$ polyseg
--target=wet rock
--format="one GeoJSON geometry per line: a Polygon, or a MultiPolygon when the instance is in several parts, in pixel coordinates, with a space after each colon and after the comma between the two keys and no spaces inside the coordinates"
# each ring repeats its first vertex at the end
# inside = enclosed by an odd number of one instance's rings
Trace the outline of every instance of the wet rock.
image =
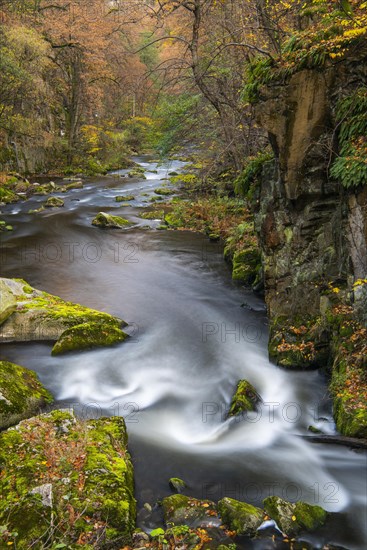
{"type": "Polygon", "coordinates": [[[6,283],[0,278],[0,325],[9,318],[12,313],[16,310],[17,302],[16,298],[11,291],[6,283]]]}
{"type": "Polygon", "coordinates": [[[52,355],[58,355],[73,351],[78,351],[100,347],[104,347],[111,346],[115,344],[123,342],[128,336],[113,322],[101,324],[102,323],[85,323],[71,327],[62,333],[52,350],[52,355]]]}
{"type": "Polygon", "coordinates": [[[228,497],[226,497],[218,502],[218,509],[223,521],[231,530],[235,530],[240,535],[254,535],[262,523],[263,522],[264,512],[260,509],[246,503],[238,501],[228,497]]]}
{"type": "Polygon", "coordinates": [[[236,391],[232,399],[230,409],[228,415],[231,416],[235,416],[244,412],[251,411],[255,411],[258,409],[258,405],[263,401],[252,384],[246,380],[239,380],[236,391]]]}
{"type": "Polygon", "coordinates": [[[19,279],[2,279],[0,281],[1,288],[11,293],[16,301],[16,309],[3,323],[0,327],[0,342],[29,341],[57,341],[63,333],[72,327],[79,325],[92,324],[95,330],[97,325],[101,328],[101,338],[106,331],[106,340],[110,334],[117,334],[116,329],[126,326],[125,322],[118,318],[105,313],[94,310],[75,303],[67,302],[56,296],[34,289],[26,281],[19,279]]]}
{"type": "Polygon", "coordinates": [[[52,488],[53,490],[52,484],[48,483],[43,485],[42,485],[33,489],[30,493],[33,495],[40,495],[42,504],[44,506],[52,508],[53,495],[52,488]]]}
{"type": "Polygon", "coordinates": [[[119,195],[115,197],[115,201],[118,202],[131,201],[135,200],[135,197],[132,195],[119,195]]]}
{"type": "Polygon", "coordinates": [[[58,197],[49,197],[45,203],[44,204],[45,207],[48,208],[54,208],[63,207],[64,205],[64,200],[58,197]]]}
{"type": "Polygon", "coordinates": [[[221,522],[214,502],[207,500],[200,500],[182,495],[176,494],[164,498],[162,503],[164,514],[164,518],[167,526],[186,525],[193,528],[211,525],[215,526],[220,524],[221,522]]]}
{"type": "Polygon", "coordinates": [[[186,484],[182,479],[178,478],[170,478],[169,483],[170,486],[172,490],[176,491],[178,493],[182,493],[186,486],[186,484]]]}
{"type": "Polygon", "coordinates": [[[51,395],[43,386],[35,373],[21,366],[5,361],[0,361],[0,430],[15,424],[21,420],[34,414],[47,404],[51,403],[53,399],[51,395]]]}
{"type": "Polygon", "coordinates": [[[265,499],[263,503],[266,512],[277,524],[280,529],[289,536],[294,536],[303,530],[310,531],[314,531],[325,523],[328,514],[323,508],[300,501],[294,504],[284,500],[276,496],[272,496],[265,499]]]}
{"type": "Polygon", "coordinates": [[[108,214],[103,212],[99,212],[97,216],[92,220],[92,225],[102,228],[123,228],[127,226],[131,225],[131,222],[121,217],[108,214]]]}
{"type": "Polygon", "coordinates": [[[171,195],[175,193],[175,191],[166,187],[155,188],[154,192],[159,195],[171,195]]]}

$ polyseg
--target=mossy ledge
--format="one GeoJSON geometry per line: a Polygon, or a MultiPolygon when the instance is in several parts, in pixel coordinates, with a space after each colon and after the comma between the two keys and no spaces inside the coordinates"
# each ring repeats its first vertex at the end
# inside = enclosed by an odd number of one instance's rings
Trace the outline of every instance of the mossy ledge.
{"type": "Polygon", "coordinates": [[[6,361],[0,361],[0,430],[7,428],[23,419],[31,416],[38,412],[41,408],[53,401],[52,395],[45,389],[34,372],[23,367],[6,361]]]}
{"type": "Polygon", "coordinates": [[[1,293],[6,292],[15,299],[16,303],[15,309],[0,327],[0,342],[39,341],[58,341],[55,348],[57,354],[66,351],[87,349],[99,346],[107,346],[124,341],[127,337],[121,329],[126,323],[117,317],[70,302],[65,301],[58,297],[33,288],[26,281],[19,279],[0,279],[0,287],[1,293]]]}
{"type": "Polygon", "coordinates": [[[64,544],[68,548],[75,548],[81,545],[85,548],[119,548],[129,544],[135,524],[136,505],[134,497],[133,467],[127,448],[127,434],[123,418],[115,417],[86,421],[76,420],[70,411],[55,411],[22,422],[15,428],[10,429],[0,435],[0,462],[1,466],[0,487],[0,523],[3,528],[0,535],[0,546],[14,542],[19,550],[48,547],[64,544]]]}

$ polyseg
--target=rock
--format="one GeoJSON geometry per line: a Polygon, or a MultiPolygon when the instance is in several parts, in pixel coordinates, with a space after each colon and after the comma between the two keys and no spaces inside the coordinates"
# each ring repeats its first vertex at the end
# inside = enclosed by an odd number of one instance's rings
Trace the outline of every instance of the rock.
{"type": "Polygon", "coordinates": [[[146,179],[146,176],[144,175],[145,169],[141,167],[134,167],[133,169],[128,172],[128,177],[131,178],[135,178],[146,179]]]}
{"type": "Polygon", "coordinates": [[[42,485],[33,489],[30,493],[36,495],[40,495],[41,497],[41,501],[43,506],[46,506],[52,508],[53,495],[52,490],[53,489],[52,484],[48,483],[43,485],[42,485]]]}
{"type": "Polygon", "coordinates": [[[17,304],[17,300],[3,279],[0,279],[0,325],[9,318],[16,309],[17,304]]]}
{"type": "Polygon", "coordinates": [[[178,478],[170,478],[169,483],[170,486],[172,490],[176,491],[178,493],[182,493],[182,492],[186,486],[186,484],[182,479],[178,478]]]}
{"type": "Polygon", "coordinates": [[[115,197],[115,201],[118,202],[131,201],[135,200],[135,197],[132,195],[120,195],[115,197]]]}
{"type": "Polygon", "coordinates": [[[20,200],[20,198],[11,190],[5,187],[1,186],[0,187],[0,202],[4,204],[14,203],[20,200]]]}
{"type": "Polygon", "coordinates": [[[77,540],[82,539],[91,547],[97,547],[97,542],[103,539],[104,548],[121,548],[121,540],[130,539],[135,526],[136,503],[134,497],[133,468],[127,448],[127,434],[123,418],[115,417],[86,421],[76,420],[70,412],[54,411],[22,422],[16,427],[0,434],[0,458],[1,466],[0,489],[0,525],[6,525],[6,531],[0,531],[0,546],[6,547],[8,533],[18,532],[17,549],[38,548],[43,536],[49,536],[51,526],[66,525],[66,529],[53,529],[52,534],[52,546],[56,548],[58,544],[64,544],[63,548],[73,548],[77,540]],[[69,432],[60,434],[59,427],[68,420],[69,432]],[[64,483],[66,472],[71,482],[64,483]]]}
{"type": "Polygon", "coordinates": [[[256,411],[259,404],[263,401],[252,384],[246,380],[239,380],[236,391],[232,399],[230,409],[228,415],[233,416],[249,411],[256,411]]]}
{"type": "Polygon", "coordinates": [[[300,501],[294,504],[284,500],[276,496],[266,497],[263,503],[266,512],[277,524],[281,531],[289,536],[295,536],[303,530],[310,531],[314,531],[325,523],[328,514],[323,508],[300,501]]]}
{"type": "Polygon", "coordinates": [[[186,525],[193,528],[211,525],[219,525],[220,523],[215,504],[211,501],[207,500],[200,500],[182,495],[176,494],[164,498],[162,502],[164,517],[167,527],[181,525],[186,525]]]}
{"type": "Polygon", "coordinates": [[[248,535],[252,536],[255,535],[257,529],[259,528],[263,521],[264,514],[263,510],[246,503],[238,501],[229,497],[225,497],[218,502],[218,510],[224,523],[228,526],[230,530],[235,530],[240,535],[248,535]]]}
{"type": "Polygon", "coordinates": [[[99,212],[97,216],[92,220],[92,225],[103,228],[122,228],[131,225],[131,222],[121,217],[108,214],[103,212],[99,212]]]}
{"type": "Polygon", "coordinates": [[[92,323],[85,323],[71,327],[62,333],[52,350],[52,355],[58,355],[72,351],[78,351],[100,347],[110,346],[114,344],[123,342],[128,336],[113,322],[104,324],[90,322],[92,323]]]}
{"type": "Polygon", "coordinates": [[[166,187],[155,188],[154,192],[159,195],[169,195],[174,194],[175,191],[166,187]]]}
{"type": "MultiPolygon", "coordinates": [[[[118,318],[105,313],[94,310],[75,303],[67,302],[56,296],[35,289],[20,279],[0,279],[0,286],[12,294],[16,301],[16,310],[0,327],[0,342],[29,341],[57,341],[63,333],[72,327],[79,325],[92,324],[95,331],[97,325],[102,329],[100,338],[105,337],[106,341],[111,337],[121,336],[117,329],[126,326],[125,322],[118,318]]],[[[84,341],[82,349],[86,349],[84,341]]]]}
{"type": "Polygon", "coordinates": [[[39,207],[41,208],[36,209],[32,209],[28,211],[28,214],[32,214],[39,213],[45,211],[45,207],[43,206],[39,207]]]}
{"type": "Polygon", "coordinates": [[[9,225],[8,225],[4,228],[8,231],[13,231],[13,226],[9,225]]]}
{"type": "Polygon", "coordinates": [[[234,253],[232,261],[232,276],[233,280],[247,284],[252,284],[255,280],[261,264],[261,256],[259,248],[256,246],[252,246],[245,249],[234,253]]]}
{"type": "Polygon", "coordinates": [[[72,182],[64,186],[63,191],[64,192],[75,189],[82,189],[84,186],[82,180],[79,179],[79,180],[72,181],[72,182]]]}
{"type": "Polygon", "coordinates": [[[61,198],[57,197],[49,197],[45,203],[44,204],[45,207],[48,208],[55,208],[62,207],[64,206],[64,202],[61,198]]]}
{"type": "Polygon", "coordinates": [[[21,420],[31,416],[44,406],[53,401],[51,394],[45,389],[34,372],[23,367],[6,361],[0,361],[0,430],[15,424],[21,420]]]}

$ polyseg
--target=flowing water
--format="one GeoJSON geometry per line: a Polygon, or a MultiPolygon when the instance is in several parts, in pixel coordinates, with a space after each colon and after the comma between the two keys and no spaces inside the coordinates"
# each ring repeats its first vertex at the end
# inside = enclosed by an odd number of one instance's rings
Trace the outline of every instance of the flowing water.
{"type": "MultiPolygon", "coordinates": [[[[181,170],[182,164],[178,160],[162,166],[141,157],[139,163],[149,170],[146,180],[130,180],[123,171],[114,177],[95,179],[64,196],[65,207],[31,215],[26,213],[44,201],[44,197],[34,197],[25,203],[4,207],[2,217],[15,227],[14,233],[2,235],[2,276],[25,278],[31,285],[73,301],[117,315],[129,323],[130,340],[116,347],[58,357],[50,357],[51,343],[38,343],[3,346],[2,357],[35,370],[57,399],[58,406],[73,407],[80,416],[93,417],[116,414],[125,416],[135,469],[139,525],[147,530],[157,526],[161,520],[158,508],[149,513],[143,503],[153,503],[170,493],[169,477],[182,477],[188,485],[187,495],[216,500],[228,496],[259,505],[266,496],[276,494],[290,500],[303,499],[336,513],[318,534],[304,536],[310,547],[319,548],[327,542],[353,549],[366,547],[366,453],[334,445],[313,444],[303,438],[310,424],[329,434],[335,433],[326,378],[319,372],[289,372],[272,365],[267,359],[267,321],[263,302],[249,290],[233,284],[219,244],[209,243],[204,236],[188,232],[157,231],[158,221],[147,222],[138,216],[169,171],[181,170]],[[239,419],[227,419],[227,411],[236,382],[245,377],[256,387],[263,400],[260,411],[239,419]],[[136,225],[124,230],[101,230],[91,226],[91,220],[101,210],[127,217],[136,225]],[[136,197],[129,207],[123,207],[113,199],[120,194],[132,194],[136,197]]],[[[270,540],[244,541],[241,548],[276,548],[270,540]]]]}

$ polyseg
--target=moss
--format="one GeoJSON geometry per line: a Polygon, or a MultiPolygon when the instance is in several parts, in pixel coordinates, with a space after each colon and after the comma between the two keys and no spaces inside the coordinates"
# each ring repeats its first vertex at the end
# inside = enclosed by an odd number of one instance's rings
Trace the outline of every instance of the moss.
{"type": "Polygon", "coordinates": [[[264,514],[262,510],[251,505],[231,498],[226,497],[218,502],[218,509],[223,521],[231,530],[235,530],[240,535],[254,535],[256,531],[263,521],[264,514]]]}
{"type": "Polygon", "coordinates": [[[20,200],[18,196],[12,191],[6,187],[0,186],[0,202],[2,202],[6,204],[16,202],[20,200]]]}
{"type": "Polygon", "coordinates": [[[301,530],[312,531],[317,529],[325,523],[328,514],[324,509],[318,506],[308,504],[300,501],[294,504],[284,500],[276,496],[272,496],[264,499],[264,507],[266,512],[277,524],[280,529],[289,536],[296,536],[301,530]]]}
{"type": "Polygon", "coordinates": [[[163,219],[164,217],[164,211],[162,210],[152,210],[154,211],[144,212],[140,215],[141,218],[146,219],[154,220],[155,219],[163,219]]]}
{"type": "Polygon", "coordinates": [[[11,533],[18,532],[17,547],[21,550],[41,546],[46,539],[49,546],[63,543],[68,548],[77,547],[83,540],[83,546],[93,548],[102,542],[109,547],[123,538],[127,544],[134,528],[136,506],[133,494],[133,469],[126,446],[127,436],[123,418],[108,418],[84,422],[75,419],[72,414],[63,412],[55,411],[48,415],[44,415],[22,422],[16,430],[9,430],[0,435],[0,461],[2,468],[0,479],[0,524],[6,525],[6,531],[0,534],[0,539],[5,545],[11,538],[11,533]],[[31,495],[29,491],[48,483],[52,488],[52,509],[42,504],[39,496],[31,495]],[[60,422],[64,428],[60,431],[60,422]]]}
{"type": "Polygon", "coordinates": [[[259,403],[261,402],[261,398],[252,384],[246,380],[240,380],[237,386],[236,391],[232,399],[230,408],[229,412],[229,416],[234,416],[246,411],[256,411],[259,403]]]}
{"type": "Polygon", "coordinates": [[[131,222],[121,217],[108,214],[103,212],[99,212],[92,222],[92,225],[97,226],[103,228],[122,228],[131,225],[131,222]]]}
{"type": "Polygon", "coordinates": [[[64,202],[61,198],[57,197],[49,197],[45,203],[44,204],[45,207],[48,208],[62,207],[64,206],[64,202]]]}
{"type": "Polygon", "coordinates": [[[0,361],[0,430],[17,423],[22,419],[28,417],[37,412],[40,408],[53,401],[51,394],[45,389],[34,372],[23,367],[6,361],[0,361]]]}
{"type": "Polygon", "coordinates": [[[252,284],[256,278],[260,265],[261,259],[260,250],[254,246],[250,246],[243,250],[239,250],[234,253],[232,263],[232,276],[233,280],[247,284],[252,284]]]}
{"type": "Polygon", "coordinates": [[[186,484],[182,479],[178,478],[170,478],[169,483],[169,484],[171,488],[172,489],[178,493],[181,493],[184,489],[186,486],[186,484]]]}
{"type": "Polygon", "coordinates": [[[169,195],[174,194],[175,191],[166,187],[155,188],[154,192],[159,195],[169,195]]]}
{"type": "Polygon", "coordinates": [[[80,350],[91,349],[96,347],[109,346],[114,344],[123,342],[127,337],[125,333],[113,323],[106,323],[102,324],[98,323],[84,323],[72,327],[66,330],[60,337],[52,349],[52,355],[59,355],[67,352],[80,350]]]}
{"type": "Polygon", "coordinates": [[[115,201],[118,202],[131,201],[135,200],[135,197],[132,195],[120,195],[115,197],[115,201]]]}

